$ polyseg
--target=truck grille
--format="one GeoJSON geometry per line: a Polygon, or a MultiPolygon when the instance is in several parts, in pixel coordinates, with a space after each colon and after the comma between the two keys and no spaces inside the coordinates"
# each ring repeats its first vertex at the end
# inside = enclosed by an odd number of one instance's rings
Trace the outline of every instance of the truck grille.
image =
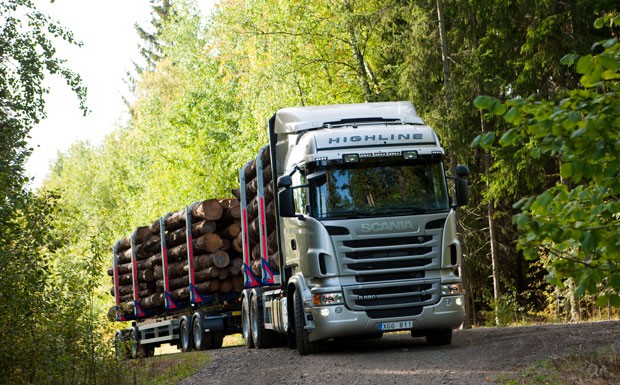
{"type": "Polygon", "coordinates": [[[424,281],[420,283],[380,284],[380,283],[362,286],[349,286],[345,288],[345,296],[348,300],[348,306],[354,310],[359,310],[374,311],[384,309],[396,310],[399,309],[419,307],[435,303],[439,297],[439,281],[434,282],[424,281]]]}
{"type": "Polygon", "coordinates": [[[422,236],[387,237],[357,240],[342,240],[338,249],[343,275],[354,275],[357,282],[396,281],[398,280],[424,278],[424,270],[434,263],[438,253],[439,240],[430,234],[422,236]]]}
{"type": "Polygon", "coordinates": [[[419,314],[424,306],[436,303],[440,297],[440,285],[437,277],[426,277],[427,271],[438,268],[440,264],[441,231],[434,231],[434,234],[416,235],[393,234],[397,236],[386,235],[374,238],[350,240],[334,236],[334,243],[336,247],[342,275],[354,277],[353,284],[344,287],[345,299],[348,307],[354,310],[364,311],[372,318],[403,316],[411,316],[419,314]]]}

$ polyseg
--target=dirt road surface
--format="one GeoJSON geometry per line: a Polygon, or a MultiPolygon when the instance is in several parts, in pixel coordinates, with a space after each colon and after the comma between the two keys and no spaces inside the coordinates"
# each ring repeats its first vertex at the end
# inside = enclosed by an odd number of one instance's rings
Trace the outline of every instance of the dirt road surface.
{"type": "Polygon", "coordinates": [[[397,384],[443,385],[450,384],[493,384],[497,378],[534,364],[536,361],[565,356],[575,352],[603,351],[610,348],[620,349],[620,321],[590,323],[545,325],[524,327],[484,328],[455,331],[452,344],[448,346],[432,347],[427,345],[424,338],[413,338],[406,334],[385,334],[382,339],[361,341],[333,342],[324,345],[320,353],[303,357],[285,347],[260,350],[237,347],[209,351],[212,360],[207,367],[181,383],[182,385],[225,384],[235,385],[244,384],[259,385],[292,384],[397,384]]]}

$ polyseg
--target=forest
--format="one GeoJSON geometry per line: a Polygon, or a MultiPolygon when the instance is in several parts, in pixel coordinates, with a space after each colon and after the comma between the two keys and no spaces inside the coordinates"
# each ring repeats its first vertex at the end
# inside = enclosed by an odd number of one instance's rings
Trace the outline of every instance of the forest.
{"type": "Polygon", "coordinates": [[[24,165],[31,151],[26,142],[30,129],[45,116],[45,76],[62,75],[87,113],[86,87],[71,67],[70,58],[56,58],[54,38],[78,45],[79,37],[36,9],[31,0],[10,0],[0,3],[0,291],[0,384],[79,384],[114,383],[115,361],[110,339],[117,326],[105,316],[113,301],[108,292],[112,245],[133,230],[185,205],[209,198],[228,198],[237,183],[237,170],[267,142],[267,120],[281,107],[399,100],[412,101],[425,122],[439,133],[451,171],[461,163],[470,166],[470,204],[460,211],[468,327],[617,318],[620,297],[620,6],[616,0],[355,0],[327,1],[219,0],[212,15],[201,15],[194,0],[152,0],[152,25],[139,27],[145,64],[137,67],[128,83],[135,98],[129,104],[130,120],[99,143],[79,142],[58,157],[42,187],[31,189],[24,165]]]}

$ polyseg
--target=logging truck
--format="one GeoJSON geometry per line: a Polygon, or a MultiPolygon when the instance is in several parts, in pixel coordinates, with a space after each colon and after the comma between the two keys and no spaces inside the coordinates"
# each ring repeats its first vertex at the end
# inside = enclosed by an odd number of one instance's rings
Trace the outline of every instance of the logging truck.
{"type": "Polygon", "coordinates": [[[453,329],[460,326],[464,317],[463,289],[460,275],[461,247],[457,232],[456,209],[468,201],[467,166],[456,166],[455,176],[445,176],[444,152],[434,131],[423,123],[410,102],[391,102],[280,109],[269,121],[269,144],[261,149],[256,159],[246,164],[239,172],[242,232],[244,289],[241,294],[241,324],[243,338],[247,347],[264,348],[283,338],[302,355],[314,353],[322,340],[352,337],[379,337],[386,332],[408,330],[413,337],[424,336],[430,345],[451,344],[453,329]],[[449,197],[447,179],[454,179],[455,201],[449,197]]]}
{"type": "Polygon", "coordinates": [[[117,331],[117,342],[127,341],[129,355],[152,355],[155,347],[165,343],[176,344],[183,350],[220,348],[224,335],[241,332],[247,348],[267,348],[281,342],[303,355],[315,352],[323,341],[339,338],[377,338],[388,332],[408,330],[413,337],[423,336],[432,345],[451,344],[452,332],[464,319],[463,287],[460,275],[461,247],[457,232],[457,209],[468,201],[467,167],[458,165],[449,177],[444,167],[444,151],[435,132],[423,122],[410,102],[389,102],[280,109],[268,122],[269,143],[238,171],[239,188],[233,190],[234,199],[209,199],[165,216],[114,244],[111,289],[116,301],[110,312],[117,321],[134,321],[131,328],[117,331]],[[449,194],[449,180],[453,181],[455,200],[449,194]]]}

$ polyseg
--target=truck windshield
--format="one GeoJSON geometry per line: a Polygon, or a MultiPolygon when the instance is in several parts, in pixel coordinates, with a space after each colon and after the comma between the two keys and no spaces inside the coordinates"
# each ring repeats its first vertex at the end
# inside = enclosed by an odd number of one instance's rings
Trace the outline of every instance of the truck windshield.
{"type": "Polygon", "coordinates": [[[327,182],[320,186],[311,188],[311,205],[312,215],[319,219],[368,217],[377,216],[408,215],[450,210],[442,161],[420,162],[415,163],[393,163],[379,164],[375,163],[347,164],[326,168],[327,182]]]}

